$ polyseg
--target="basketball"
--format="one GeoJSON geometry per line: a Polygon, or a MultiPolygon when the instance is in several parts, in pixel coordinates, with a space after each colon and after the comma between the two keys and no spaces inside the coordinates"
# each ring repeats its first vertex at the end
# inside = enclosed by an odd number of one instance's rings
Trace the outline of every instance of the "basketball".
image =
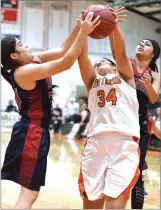
{"type": "Polygon", "coordinates": [[[115,25],[115,17],[112,13],[109,8],[103,5],[90,5],[85,11],[82,17],[83,21],[84,20],[88,12],[92,12],[94,13],[93,18],[94,20],[99,14],[101,23],[89,34],[90,37],[94,39],[102,39],[110,35],[110,34],[113,30],[115,25]]]}

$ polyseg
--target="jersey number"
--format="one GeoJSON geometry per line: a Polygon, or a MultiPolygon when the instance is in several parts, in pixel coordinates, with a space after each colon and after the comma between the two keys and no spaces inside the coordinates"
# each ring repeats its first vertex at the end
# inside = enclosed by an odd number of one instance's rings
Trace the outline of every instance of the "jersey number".
{"type": "Polygon", "coordinates": [[[116,95],[116,91],[114,87],[113,89],[111,89],[107,96],[108,97],[105,97],[105,93],[104,90],[100,90],[97,92],[97,96],[98,96],[100,101],[98,103],[99,107],[104,107],[107,100],[107,102],[108,102],[112,101],[112,105],[116,105],[117,98],[116,95]]]}

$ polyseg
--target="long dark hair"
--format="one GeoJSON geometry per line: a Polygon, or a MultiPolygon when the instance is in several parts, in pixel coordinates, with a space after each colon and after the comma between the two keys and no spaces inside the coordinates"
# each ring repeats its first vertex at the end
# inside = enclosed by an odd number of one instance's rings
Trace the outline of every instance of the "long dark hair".
{"type": "Polygon", "coordinates": [[[11,36],[9,37],[3,38],[1,41],[1,74],[4,78],[5,79],[11,84],[12,80],[11,82],[11,70],[14,70],[14,67],[15,65],[10,56],[11,54],[15,52],[16,44],[16,38],[11,36]]]}
{"type": "Polygon", "coordinates": [[[149,67],[150,67],[152,71],[157,72],[158,72],[158,68],[156,64],[156,62],[160,55],[160,47],[158,43],[156,43],[158,42],[152,39],[147,38],[143,40],[147,40],[150,41],[153,47],[153,51],[154,55],[149,65],[149,67]]]}

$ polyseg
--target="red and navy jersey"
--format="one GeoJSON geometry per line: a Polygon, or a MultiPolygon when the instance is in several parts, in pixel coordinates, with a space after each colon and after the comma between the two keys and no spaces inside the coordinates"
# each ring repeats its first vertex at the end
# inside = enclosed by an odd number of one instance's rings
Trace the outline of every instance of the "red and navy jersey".
{"type": "Polygon", "coordinates": [[[133,67],[135,83],[136,84],[137,96],[139,104],[139,113],[140,117],[142,115],[146,115],[147,113],[147,106],[149,102],[149,100],[145,86],[141,82],[139,79],[141,79],[143,76],[145,72],[149,72],[150,76],[152,76],[152,73],[150,68],[148,67],[145,69],[144,70],[142,73],[138,73],[137,70],[136,63],[134,59],[130,59],[131,61],[132,67],[133,67]]]}
{"type": "Polygon", "coordinates": [[[44,126],[42,127],[47,126],[52,116],[52,81],[51,77],[49,78],[44,79],[36,81],[36,86],[34,89],[30,90],[25,90],[20,87],[19,86],[14,79],[13,73],[12,75],[12,87],[15,93],[15,99],[18,106],[18,110],[20,115],[25,118],[28,119],[36,120],[40,121],[40,125],[44,126]]]}

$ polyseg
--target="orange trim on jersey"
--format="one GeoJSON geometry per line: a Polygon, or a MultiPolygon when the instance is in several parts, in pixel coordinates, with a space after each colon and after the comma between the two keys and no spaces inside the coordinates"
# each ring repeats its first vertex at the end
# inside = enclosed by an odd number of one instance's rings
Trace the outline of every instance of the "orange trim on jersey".
{"type": "MultiPolygon", "coordinates": [[[[135,174],[131,182],[124,191],[124,197],[126,201],[129,199],[130,195],[130,190],[134,187],[137,182],[140,175],[139,164],[136,170],[135,174]]],[[[135,137],[133,137],[133,140],[138,143],[139,143],[139,139],[135,137]]],[[[139,160],[140,158],[140,149],[138,148],[137,152],[138,151],[139,160]]]]}
{"type": "MultiPolygon", "coordinates": [[[[79,175],[78,180],[78,185],[81,197],[83,197],[84,191],[85,193],[84,181],[82,172],[82,168],[81,166],[79,175]]],[[[87,139],[84,145],[84,150],[85,148],[85,147],[87,144],[88,139],[87,139]]],[[[81,161],[82,163],[82,160],[81,161]]]]}

